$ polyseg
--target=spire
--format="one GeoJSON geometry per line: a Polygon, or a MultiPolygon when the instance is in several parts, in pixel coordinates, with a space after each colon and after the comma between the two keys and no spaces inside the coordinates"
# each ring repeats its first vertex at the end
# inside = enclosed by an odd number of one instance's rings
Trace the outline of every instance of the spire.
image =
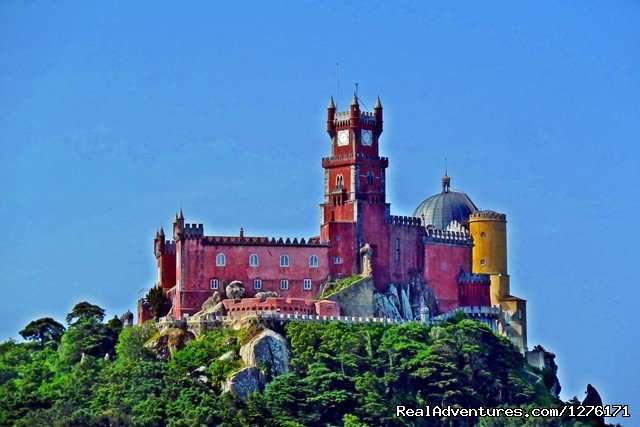
{"type": "Polygon", "coordinates": [[[334,102],[333,97],[331,96],[327,109],[334,109],[336,108],[334,102]]]}
{"type": "Polygon", "coordinates": [[[177,219],[182,220],[184,219],[182,210],[180,207],[179,213],[177,217],[177,219]]]}
{"type": "Polygon", "coordinates": [[[382,107],[381,102],[379,96],[378,96],[375,104],[374,109],[381,109],[382,107]]]}
{"type": "Polygon", "coordinates": [[[161,227],[158,235],[159,237],[163,237],[165,236],[164,232],[163,227],[161,227]]]}
{"type": "Polygon", "coordinates": [[[157,240],[160,236],[160,233],[157,229],[156,233],[155,237],[156,237],[157,240]]]}
{"type": "Polygon", "coordinates": [[[353,106],[359,105],[358,104],[358,100],[357,95],[354,91],[354,94],[350,105],[353,106]]]}

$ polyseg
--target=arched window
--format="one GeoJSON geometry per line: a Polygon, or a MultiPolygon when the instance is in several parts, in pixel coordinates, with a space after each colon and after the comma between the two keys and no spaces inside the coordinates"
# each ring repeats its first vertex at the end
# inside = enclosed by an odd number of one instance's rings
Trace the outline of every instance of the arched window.
{"type": "Polygon", "coordinates": [[[217,290],[219,287],[219,281],[217,278],[214,278],[210,279],[210,289],[215,290],[217,290]]]}
{"type": "Polygon", "coordinates": [[[312,283],[311,279],[304,279],[303,282],[303,289],[306,290],[311,290],[312,288],[312,283]]]}
{"type": "Polygon", "coordinates": [[[255,267],[259,266],[259,258],[257,254],[251,254],[249,257],[249,266],[251,267],[255,267]]]}
{"type": "Polygon", "coordinates": [[[374,175],[372,171],[368,172],[366,178],[368,186],[369,185],[373,185],[374,181],[374,175]]]}
{"type": "Polygon", "coordinates": [[[226,266],[226,257],[224,253],[218,253],[216,256],[216,266],[226,266]]]}
{"type": "Polygon", "coordinates": [[[317,268],[318,266],[318,256],[314,254],[309,257],[309,267],[313,268],[317,268]]]}
{"type": "Polygon", "coordinates": [[[280,281],[280,290],[288,290],[289,288],[289,283],[287,279],[283,279],[281,280],[280,281]]]}
{"type": "Polygon", "coordinates": [[[336,178],[336,187],[338,188],[342,188],[344,183],[343,175],[342,174],[338,174],[336,178]]]}
{"type": "Polygon", "coordinates": [[[285,254],[282,254],[280,257],[280,267],[289,267],[289,256],[285,254]]]}
{"type": "Polygon", "coordinates": [[[262,288],[262,280],[259,278],[255,278],[253,281],[253,289],[256,290],[261,290],[262,288]]]}

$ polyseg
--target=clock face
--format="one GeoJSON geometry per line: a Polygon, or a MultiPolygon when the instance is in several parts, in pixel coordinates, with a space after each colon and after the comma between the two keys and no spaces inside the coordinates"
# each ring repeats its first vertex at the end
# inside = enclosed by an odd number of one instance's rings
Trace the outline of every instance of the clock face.
{"type": "Polygon", "coordinates": [[[361,133],[361,139],[362,145],[367,146],[371,146],[373,141],[373,137],[372,132],[371,130],[363,130],[361,133]]]}
{"type": "Polygon", "coordinates": [[[344,146],[349,144],[349,131],[347,130],[339,130],[337,134],[337,144],[340,146],[344,146]]]}

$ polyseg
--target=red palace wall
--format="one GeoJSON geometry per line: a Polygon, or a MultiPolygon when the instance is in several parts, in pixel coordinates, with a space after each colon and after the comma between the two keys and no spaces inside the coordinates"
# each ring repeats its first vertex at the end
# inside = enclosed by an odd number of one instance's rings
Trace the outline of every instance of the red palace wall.
{"type": "Polygon", "coordinates": [[[355,230],[355,223],[351,222],[330,222],[321,226],[321,241],[325,241],[329,243],[328,254],[328,270],[330,275],[334,278],[341,274],[346,276],[357,273],[356,255],[358,250],[356,243],[355,230]],[[337,264],[333,261],[337,258],[341,259],[341,263],[337,264]]]}
{"type": "Polygon", "coordinates": [[[326,301],[316,302],[312,299],[282,298],[268,298],[263,301],[255,298],[245,298],[240,300],[223,300],[223,304],[228,316],[239,317],[258,311],[266,311],[277,312],[282,314],[319,315],[325,315],[330,316],[339,315],[340,311],[338,303],[331,301],[326,301]]]}
{"type": "Polygon", "coordinates": [[[461,272],[470,272],[471,256],[471,246],[450,244],[446,243],[438,243],[426,242],[424,246],[425,247],[424,266],[424,278],[428,285],[432,287],[439,302],[440,311],[444,312],[460,306],[459,300],[458,279],[461,272]]]}
{"type": "Polygon", "coordinates": [[[200,310],[203,302],[212,294],[211,279],[218,279],[218,290],[224,293],[224,287],[233,280],[243,281],[248,298],[254,296],[257,292],[272,291],[281,296],[291,298],[314,299],[319,291],[320,284],[325,281],[328,274],[328,247],[321,245],[252,245],[242,244],[238,245],[228,244],[213,245],[203,244],[201,238],[188,238],[178,243],[180,259],[181,283],[177,291],[182,311],[174,311],[174,316],[179,317],[184,313],[192,314],[200,310]],[[259,265],[255,267],[249,267],[249,257],[252,253],[258,255],[259,265]],[[216,266],[216,258],[219,253],[224,253],[226,260],[226,266],[216,266]],[[289,256],[289,267],[280,267],[280,257],[283,253],[289,256]],[[318,256],[318,267],[309,267],[309,260],[312,255],[318,256]],[[253,284],[254,279],[262,279],[262,288],[254,291],[253,284]],[[311,290],[303,289],[303,279],[311,279],[311,290]],[[280,282],[284,279],[288,280],[288,290],[280,290],[280,282]]]}
{"type": "Polygon", "coordinates": [[[171,252],[166,252],[160,256],[157,260],[158,276],[158,284],[166,291],[172,288],[176,283],[176,256],[175,251],[171,252]]]}
{"type": "Polygon", "coordinates": [[[390,276],[388,281],[395,282],[407,282],[420,273],[423,268],[422,237],[425,234],[423,226],[401,225],[389,224],[390,235],[388,255],[389,269],[390,276]],[[396,250],[399,245],[399,251],[396,250]]]}

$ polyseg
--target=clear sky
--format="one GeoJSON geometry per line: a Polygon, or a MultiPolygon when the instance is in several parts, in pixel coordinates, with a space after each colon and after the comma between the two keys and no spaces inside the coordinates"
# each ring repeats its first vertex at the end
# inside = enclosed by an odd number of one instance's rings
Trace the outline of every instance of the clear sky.
{"type": "Polygon", "coordinates": [[[564,399],[582,394],[590,381],[610,404],[632,403],[632,413],[637,413],[640,393],[638,248],[640,107],[640,4],[636,2],[451,2],[236,2],[232,5],[210,2],[90,2],[1,2],[0,9],[0,208],[3,242],[0,248],[0,339],[15,338],[28,321],[47,315],[61,320],[77,301],[87,300],[105,307],[110,315],[135,309],[137,291],[154,283],[153,237],[159,225],[168,230],[176,210],[182,206],[187,222],[204,222],[206,234],[235,234],[242,225],[248,235],[307,237],[318,234],[323,177],[319,159],[330,151],[324,123],[327,100],[333,95],[343,109],[357,81],[364,105],[370,108],[379,94],[386,112],[381,152],[390,158],[388,188],[393,214],[408,215],[425,198],[439,191],[446,156],[453,188],[465,190],[479,207],[507,213],[512,292],[528,300],[530,348],[539,343],[557,354],[564,399]],[[335,62],[340,64],[339,90],[336,94],[335,62]]]}

